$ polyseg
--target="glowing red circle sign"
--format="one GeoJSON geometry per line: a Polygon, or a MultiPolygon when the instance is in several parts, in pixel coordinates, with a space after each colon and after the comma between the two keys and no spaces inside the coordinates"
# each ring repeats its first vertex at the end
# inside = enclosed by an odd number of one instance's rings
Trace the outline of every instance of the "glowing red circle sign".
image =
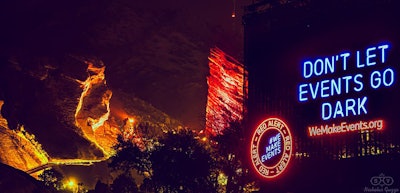
{"type": "Polygon", "coordinates": [[[281,174],[286,168],[290,160],[292,153],[292,137],[289,129],[287,125],[281,120],[277,118],[268,118],[258,125],[253,135],[251,143],[251,151],[250,149],[252,163],[255,169],[262,177],[267,178],[274,178],[281,174]]]}

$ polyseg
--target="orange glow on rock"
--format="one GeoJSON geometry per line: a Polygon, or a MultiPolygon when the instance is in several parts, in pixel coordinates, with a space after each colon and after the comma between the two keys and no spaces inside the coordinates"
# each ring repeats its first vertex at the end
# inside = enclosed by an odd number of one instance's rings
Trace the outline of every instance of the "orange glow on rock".
{"type": "MultiPolygon", "coordinates": [[[[85,81],[81,82],[81,86],[83,89],[82,93],[79,99],[78,105],[76,109],[75,115],[76,121],[76,125],[79,126],[78,119],[79,114],[81,110],[85,99],[91,91],[94,86],[98,84],[102,84],[106,85],[105,76],[104,71],[105,73],[105,66],[99,67],[95,67],[93,63],[91,62],[85,62],[89,65],[88,66],[87,70],[89,75],[87,79],[85,81]]],[[[107,90],[107,92],[102,96],[102,100],[101,103],[106,107],[107,111],[101,117],[96,119],[94,118],[88,117],[87,120],[88,124],[90,124],[93,130],[95,130],[104,124],[105,121],[108,120],[110,112],[110,106],[109,102],[113,93],[109,90],[107,90]]]]}
{"type": "Polygon", "coordinates": [[[118,125],[112,124],[109,121],[111,111],[110,102],[112,95],[112,91],[108,89],[105,77],[105,65],[100,61],[91,62],[89,61],[84,61],[88,66],[87,70],[88,78],[84,81],[76,81],[81,84],[82,90],[75,113],[75,125],[83,131],[84,137],[96,145],[100,149],[101,149],[106,157],[112,155],[113,151],[112,147],[115,145],[117,137],[120,132],[118,125]]]}
{"type": "Polygon", "coordinates": [[[223,130],[229,127],[229,123],[234,122],[239,122],[243,120],[245,110],[244,105],[244,101],[246,100],[247,86],[247,81],[245,80],[246,72],[244,65],[225,53],[221,50],[217,48],[212,48],[210,51],[209,62],[210,74],[207,78],[208,88],[208,94],[206,112],[206,131],[212,135],[216,135],[223,134],[223,130]]]}
{"type": "Polygon", "coordinates": [[[9,165],[15,168],[25,171],[39,166],[48,163],[49,159],[49,156],[46,151],[43,150],[41,145],[36,139],[35,135],[29,133],[25,130],[23,124],[17,129],[11,130],[13,129],[8,128],[8,123],[6,119],[1,115],[1,109],[4,101],[0,100],[0,146],[5,148],[0,148],[0,161],[5,164],[9,165]]]}
{"type": "Polygon", "coordinates": [[[131,117],[129,117],[124,120],[124,125],[122,128],[123,139],[126,141],[130,141],[135,144],[142,150],[146,149],[145,148],[145,146],[142,135],[141,134],[137,128],[137,126],[135,123],[135,119],[131,117]]]}

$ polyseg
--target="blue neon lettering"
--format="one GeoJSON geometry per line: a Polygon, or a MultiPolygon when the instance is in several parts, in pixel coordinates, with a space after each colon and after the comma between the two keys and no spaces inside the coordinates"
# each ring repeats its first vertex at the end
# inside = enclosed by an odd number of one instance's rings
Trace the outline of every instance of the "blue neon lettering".
{"type": "Polygon", "coordinates": [[[346,100],[346,116],[349,116],[349,111],[352,111],[353,115],[356,115],[355,109],[354,108],[356,104],[356,103],[354,99],[348,99],[350,100],[346,100]],[[351,103],[353,104],[350,104],[351,103]]]}
{"type": "Polygon", "coordinates": [[[310,78],[312,76],[313,72],[313,65],[311,61],[307,61],[303,63],[303,77],[306,78],[310,78]],[[309,73],[308,74],[307,69],[309,69],[309,73]],[[310,66],[309,67],[309,68],[306,67],[310,66]]]}
{"type": "Polygon", "coordinates": [[[376,57],[376,54],[370,53],[371,52],[376,50],[376,47],[370,47],[372,48],[368,48],[366,51],[366,65],[369,66],[375,65],[376,63],[375,61],[371,61],[371,59],[376,57]]]}
{"type": "Polygon", "coordinates": [[[391,69],[390,68],[386,69],[383,73],[383,84],[387,87],[391,86],[394,82],[394,71],[391,69]],[[388,83],[387,81],[387,75],[388,71],[390,74],[390,78],[388,83]]]}
{"type": "Polygon", "coordinates": [[[345,90],[347,94],[349,91],[349,80],[352,79],[352,76],[346,76],[341,78],[345,80],[345,86],[346,90],[345,90]]]}
{"type": "Polygon", "coordinates": [[[361,68],[365,66],[364,64],[361,64],[360,59],[360,51],[355,52],[358,54],[356,54],[357,56],[357,63],[356,61],[357,68],[361,68]]]}
{"type": "Polygon", "coordinates": [[[299,87],[299,101],[307,101],[308,99],[308,98],[303,96],[303,95],[308,93],[307,90],[305,90],[303,89],[307,87],[307,84],[301,84],[299,87]]]}
{"type": "Polygon", "coordinates": [[[376,89],[380,86],[381,82],[381,78],[380,78],[381,76],[379,71],[375,71],[371,73],[370,84],[372,88],[376,89]]]}
{"type": "Polygon", "coordinates": [[[323,120],[327,120],[341,117],[355,116],[368,113],[366,108],[367,98],[365,95],[363,98],[359,98],[355,99],[351,98],[344,101],[337,101],[333,104],[335,104],[334,109],[332,104],[328,102],[323,103],[322,106],[321,113],[321,117],[323,120]]]}
{"type": "Polygon", "coordinates": [[[385,63],[385,57],[386,59],[385,54],[385,50],[389,48],[389,45],[385,44],[387,45],[384,45],[378,46],[378,49],[381,49],[381,62],[384,63],[385,63]]]}
{"type": "Polygon", "coordinates": [[[314,74],[318,76],[321,75],[322,75],[324,68],[324,63],[322,59],[317,59],[314,64],[314,74]],[[320,71],[317,71],[317,68],[318,64],[317,66],[318,62],[320,65],[320,71]]]}
{"type": "Polygon", "coordinates": [[[315,99],[316,99],[318,93],[319,83],[318,81],[315,86],[315,89],[313,89],[311,82],[309,85],[311,93],[312,98],[315,99]]]}
{"type": "Polygon", "coordinates": [[[361,113],[361,110],[363,110],[364,114],[367,114],[367,111],[365,107],[365,104],[367,100],[367,99],[366,95],[365,98],[364,96],[361,102],[359,97],[357,100],[358,102],[358,115],[362,114],[361,113]]]}
{"type": "Polygon", "coordinates": [[[372,88],[376,89],[380,87],[383,82],[384,87],[385,86],[388,87],[393,85],[395,79],[394,75],[394,71],[390,68],[388,68],[384,70],[382,74],[378,71],[374,71],[371,73],[370,84],[372,88]]]}
{"type": "Polygon", "coordinates": [[[332,107],[330,103],[323,103],[322,106],[322,111],[321,109],[322,113],[321,111],[322,118],[323,120],[327,120],[331,118],[332,111],[332,107]]]}
{"type": "Polygon", "coordinates": [[[344,117],[343,110],[342,106],[340,101],[337,101],[335,106],[335,110],[333,114],[333,118],[335,118],[338,116],[336,115],[341,115],[341,117],[344,117]]]}
{"type": "MultiPolygon", "coordinates": [[[[301,102],[308,101],[309,97],[314,100],[318,98],[327,98],[331,96],[337,95],[341,95],[343,93],[349,93],[354,90],[354,91],[359,92],[364,89],[364,85],[362,80],[363,76],[362,74],[357,74],[354,76],[346,76],[334,79],[328,79],[313,83],[304,83],[299,85],[298,90],[298,100],[301,102]]],[[[390,83],[388,78],[387,84],[390,83]]],[[[388,74],[391,72],[387,72],[388,74]]]]}
{"type": "Polygon", "coordinates": [[[334,73],[335,69],[335,58],[333,55],[331,58],[331,62],[327,56],[325,59],[325,74],[328,74],[328,67],[330,71],[330,73],[334,73]]]}
{"type": "Polygon", "coordinates": [[[352,73],[339,77],[335,77],[334,73],[339,69],[339,72],[347,71],[350,64],[358,69],[371,67],[388,62],[390,44],[385,43],[367,47],[362,50],[357,50],[353,53],[347,52],[343,52],[339,54],[316,58],[311,60],[304,61],[302,74],[304,79],[330,74],[334,74],[332,76],[299,84],[298,91],[298,101],[303,102],[320,98],[325,100],[321,105],[321,119],[326,120],[356,115],[367,114],[367,96],[360,98],[349,98],[341,100],[326,102],[326,99],[332,96],[352,93],[363,92],[366,86],[374,89],[378,89],[384,87],[390,87],[396,84],[396,77],[395,70],[390,67],[383,70],[363,70],[359,73],[352,73]],[[348,63],[350,61],[355,63],[348,63]]]}
{"type": "Polygon", "coordinates": [[[361,68],[367,66],[371,66],[376,65],[376,61],[374,60],[373,59],[377,57],[377,56],[376,52],[377,48],[381,50],[381,63],[385,63],[386,59],[386,51],[389,47],[388,43],[377,47],[368,47],[365,53],[366,54],[365,59],[365,63],[364,65],[361,61],[361,56],[360,51],[357,51],[356,53],[357,57],[356,58],[357,64],[357,68],[361,68]]]}
{"type": "Polygon", "coordinates": [[[340,77],[337,82],[333,79],[332,78],[331,85],[331,95],[332,97],[335,93],[336,90],[336,94],[339,95],[341,94],[341,84],[340,77]]]}
{"type": "Polygon", "coordinates": [[[351,56],[350,55],[350,53],[343,53],[339,55],[341,56],[340,57],[344,58],[343,59],[343,70],[347,70],[347,57],[351,56]]]}
{"type": "MultiPolygon", "coordinates": [[[[313,75],[318,76],[320,76],[324,74],[334,73],[335,69],[336,63],[339,59],[339,55],[337,55],[321,58],[317,58],[314,62],[310,60],[303,62],[303,70],[302,74],[304,78],[309,78],[313,76],[313,75]]],[[[342,59],[343,67],[345,71],[347,67],[347,59],[350,55],[350,53],[341,53],[340,56],[342,59]]]]}
{"type": "Polygon", "coordinates": [[[354,90],[358,92],[362,91],[363,89],[363,83],[359,80],[358,79],[358,78],[362,79],[363,77],[363,75],[362,74],[358,74],[354,76],[354,82],[360,87],[356,88],[358,87],[354,87],[354,90]]]}
{"type": "Polygon", "coordinates": [[[281,135],[282,134],[278,133],[270,138],[269,138],[268,142],[268,146],[265,147],[265,154],[261,156],[261,161],[264,162],[272,158],[281,153],[281,146],[282,140],[281,135]]]}
{"type": "Polygon", "coordinates": [[[329,91],[327,94],[325,91],[329,90],[330,87],[325,85],[327,84],[326,83],[330,82],[328,81],[330,80],[325,80],[321,81],[321,97],[324,98],[329,97],[329,91]]]}

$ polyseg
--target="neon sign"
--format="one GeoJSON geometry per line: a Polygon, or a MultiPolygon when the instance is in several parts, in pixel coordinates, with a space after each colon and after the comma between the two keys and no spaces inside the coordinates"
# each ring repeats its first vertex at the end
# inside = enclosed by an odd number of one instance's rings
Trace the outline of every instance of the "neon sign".
{"type": "Polygon", "coordinates": [[[278,133],[276,135],[268,139],[269,143],[265,148],[265,154],[261,156],[261,160],[263,163],[268,160],[276,156],[282,152],[281,147],[281,135],[282,134],[278,133]]]}
{"type": "Polygon", "coordinates": [[[280,175],[287,167],[291,157],[292,151],[292,137],[289,129],[285,123],[281,120],[277,118],[268,118],[258,125],[253,135],[251,143],[251,157],[252,163],[255,169],[262,177],[267,178],[274,178],[280,175]]]}
{"type": "Polygon", "coordinates": [[[322,101],[320,115],[322,120],[328,120],[347,117],[364,115],[368,114],[368,110],[367,106],[368,100],[368,96],[362,96],[367,87],[374,90],[393,86],[396,78],[394,69],[387,62],[390,49],[390,45],[386,43],[382,43],[377,45],[371,46],[363,50],[358,50],[352,53],[348,52],[340,53],[335,55],[307,60],[302,63],[302,78],[306,81],[298,85],[298,101],[302,103],[307,103],[314,100],[318,100],[322,101]],[[352,97],[338,100],[331,102],[327,100],[334,96],[348,95],[346,94],[356,94],[361,97],[352,97]],[[339,71],[347,73],[345,76],[335,77],[339,71]],[[364,73],[361,69],[370,69],[372,72],[364,73]],[[349,75],[351,68],[355,69],[358,71],[349,75]]]}

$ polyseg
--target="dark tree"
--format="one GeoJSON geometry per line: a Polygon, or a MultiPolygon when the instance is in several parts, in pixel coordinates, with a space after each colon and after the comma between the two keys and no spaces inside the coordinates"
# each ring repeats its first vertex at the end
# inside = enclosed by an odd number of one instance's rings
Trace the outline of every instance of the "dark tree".
{"type": "Polygon", "coordinates": [[[137,170],[139,174],[142,174],[145,178],[141,186],[142,192],[180,192],[209,193],[216,192],[216,176],[211,174],[214,168],[213,160],[209,151],[208,152],[191,131],[182,130],[178,132],[172,132],[165,133],[163,137],[157,142],[150,144],[148,148],[143,151],[130,142],[123,141],[121,137],[119,143],[116,147],[117,153],[112,159],[110,166],[117,170],[124,171],[127,175],[133,169],[137,170]]]}
{"type": "Polygon", "coordinates": [[[112,185],[111,186],[111,192],[114,193],[138,193],[139,191],[134,179],[134,178],[131,177],[131,175],[123,174],[121,174],[114,180],[112,185]]]}
{"type": "Polygon", "coordinates": [[[140,191],[144,193],[149,193],[156,192],[155,189],[154,184],[151,179],[147,178],[146,177],[140,187],[140,191]]]}
{"type": "Polygon", "coordinates": [[[123,140],[122,136],[118,136],[118,144],[114,147],[118,153],[114,156],[113,156],[109,165],[109,166],[115,170],[117,170],[122,171],[126,173],[126,175],[130,175],[131,169],[136,169],[139,174],[143,175],[151,170],[151,163],[149,159],[150,153],[150,152],[146,150],[144,151],[140,150],[135,144],[130,141],[127,141],[123,140]]]}
{"type": "Polygon", "coordinates": [[[93,190],[88,191],[88,193],[111,193],[111,191],[108,185],[104,183],[99,180],[98,180],[95,186],[95,189],[93,190]]]}
{"type": "Polygon", "coordinates": [[[152,182],[157,192],[209,192],[207,193],[215,192],[215,179],[212,178],[211,173],[213,166],[212,158],[210,154],[199,142],[191,131],[183,130],[177,133],[169,132],[159,141],[162,145],[157,147],[151,154],[150,159],[152,164],[153,174],[151,177],[152,182]]]}
{"type": "Polygon", "coordinates": [[[255,180],[251,176],[244,160],[247,160],[247,148],[249,148],[245,140],[242,125],[238,123],[231,123],[229,128],[225,129],[223,135],[217,135],[214,139],[218,144],[214,147],[214,159],[215,159],[219,169],[227,177],[226,186],[226,193],[234,193],[247,192],[254,188],[255,184],[255,180]]]}

